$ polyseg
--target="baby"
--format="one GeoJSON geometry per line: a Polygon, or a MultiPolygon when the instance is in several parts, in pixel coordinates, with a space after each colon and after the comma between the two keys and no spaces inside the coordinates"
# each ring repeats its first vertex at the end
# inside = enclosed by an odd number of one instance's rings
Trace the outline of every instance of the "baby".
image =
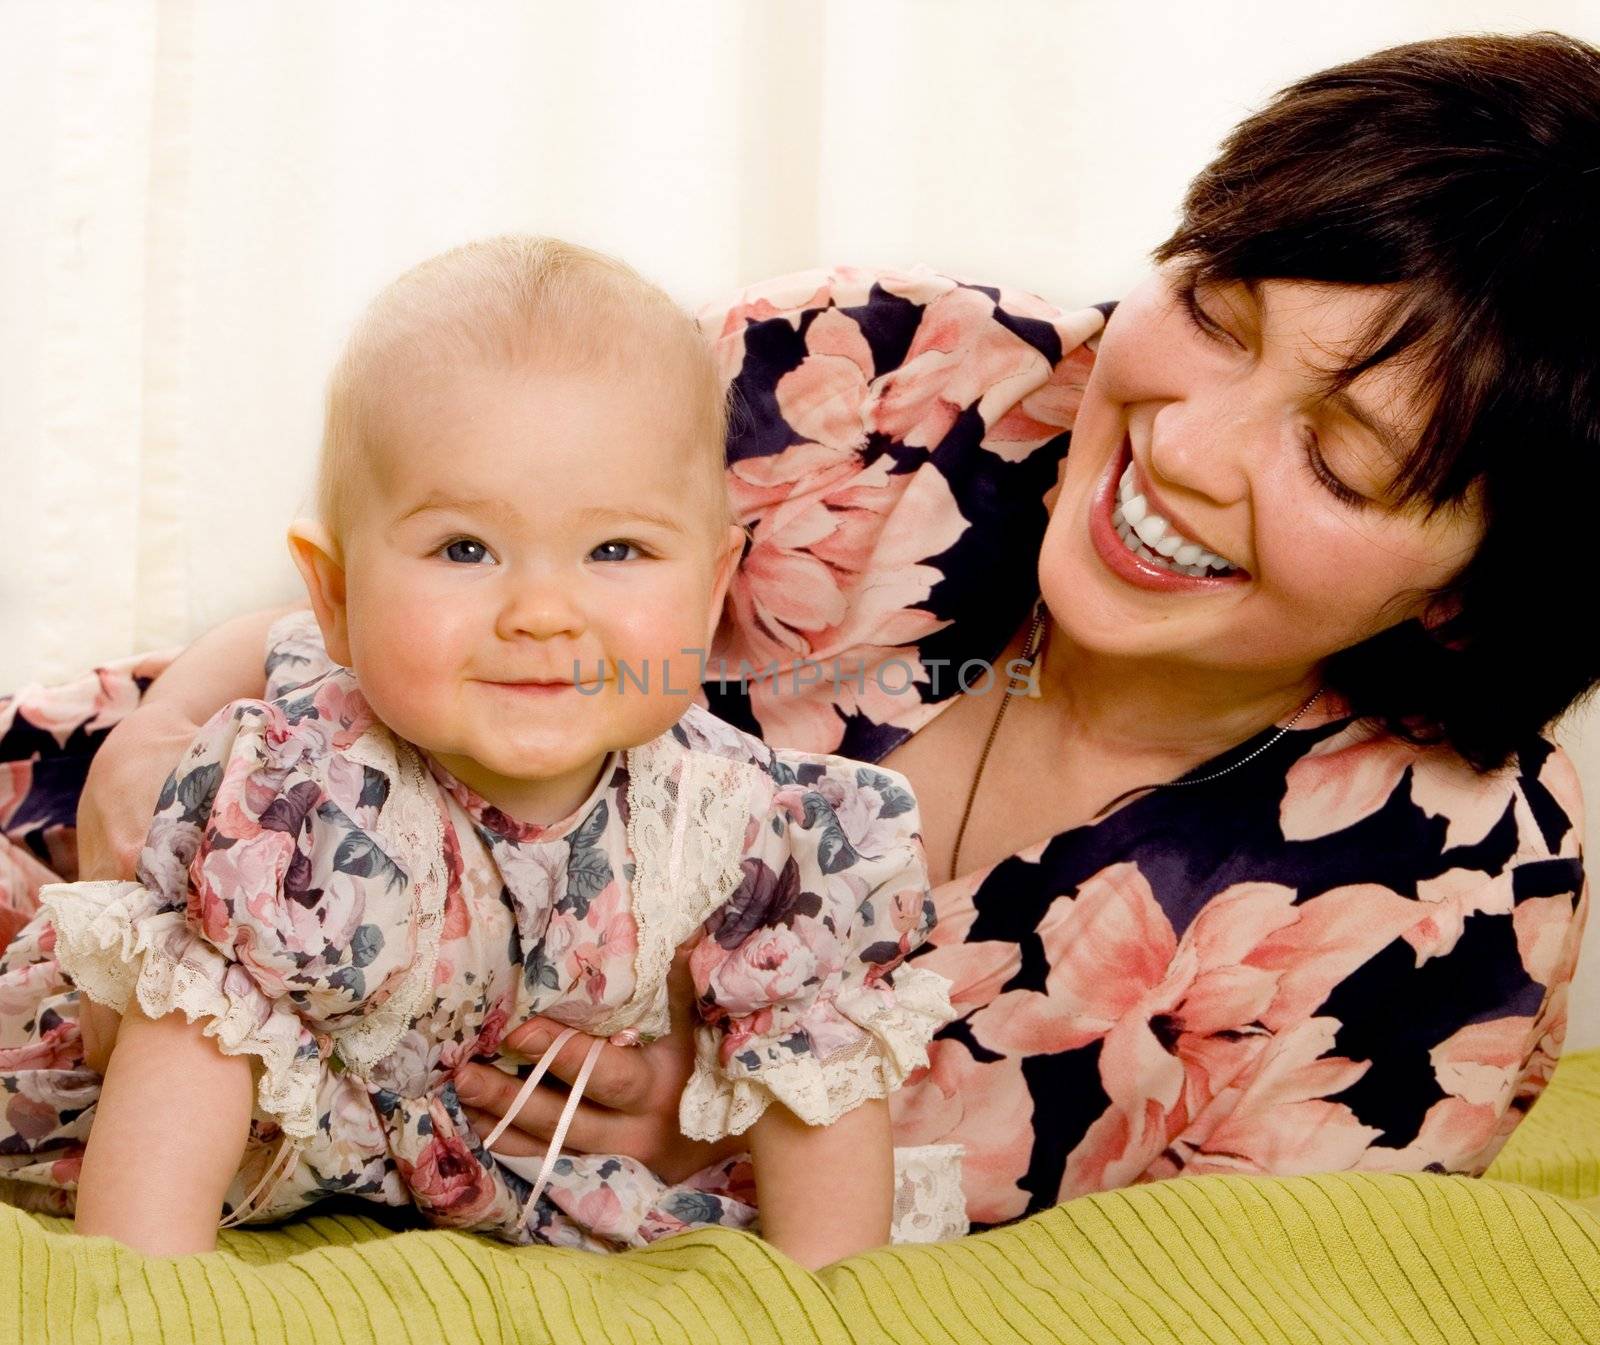
{"type": "Polygon", "coordinates": [[[813,1267],[888,1240],[899,1189],[944,1192],[943,1232],[960,1231],[956,1150],[892,1151],[886,1096],[926,1060],[926,1042],[952,1015],[944,978],[904,961],[933,924],[915,802],[902,775],[832,756],[769,748],[690,699],[743,543],[723,485],[724,395],[701,335],[665,295],[616,261],[549,239],[506,237],[454,250],[419,266],[385,289],[360,323],[331,379],[315,520],[295,524],[289,541],[314,609],[274,628],[268,700],[234,701],[206,724],[164,790],[134,882],[56,884],[0,962],[7,992],[38,995],[25,1040],[0,1041],[0,1086],[34,1101],[26,1129],[0,1120],[6,1176],[76,1190],[78,1228],[166,1254],[211,1248],[217,1224],[277,1219],[335,1193],[418,1207],[435,1222],[510,1239],[601,1249],[637,1245],[694,1225],[754,1225],[782,1250],[813,1267]],[[684,1134],[708,1140],[748,1133],[748,1151],[674,1185],[620,1156],[548,1154],[517,1159],[478,1139],[451,1084],[460,1064],[495,1054],[507,1028],[541,1013],[581,1031],[624,1047],[667,1032],[665,976],[679,946],[691,948],[697,1064],[678,1109],[684,1134]],[[116,1039],[103,1080],[84,1065],[83,1033],[116,1039]]]}

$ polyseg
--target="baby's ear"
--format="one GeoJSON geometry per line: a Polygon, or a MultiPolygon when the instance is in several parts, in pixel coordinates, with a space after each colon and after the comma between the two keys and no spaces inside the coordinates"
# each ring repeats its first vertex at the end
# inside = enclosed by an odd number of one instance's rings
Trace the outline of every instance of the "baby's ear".
{"type": "Polygon", "coordinates": [[[707,657],[721,621],[727,592],[742,557],[747,535],[746,529],[738,524],[730,524],[726,530],[714,566],[714,575],[709,624],[705,645],[707,657]]]}
{"type": "Polygon", "coordinates": [[[338,543],[324,524],[315,520],[298,520],[289,528],[288,541],[291,557],[301,575],[322,634],[326,649],[332,661],[348,667],[351,661],[348,635],[345,575],[338,543]]]}

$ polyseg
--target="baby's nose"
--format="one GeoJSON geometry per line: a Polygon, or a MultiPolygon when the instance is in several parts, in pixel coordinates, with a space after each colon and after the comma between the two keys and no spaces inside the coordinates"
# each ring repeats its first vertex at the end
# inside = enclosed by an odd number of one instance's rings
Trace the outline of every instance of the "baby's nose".
{"type": "Polygon", "coordinates": [[[497,624],[499,633],[503,638],[512,639],[522,636],[544,639],[580,633],[585,625],[582,608],[562,586],[548,580],[528,579],[511,586],[501,607],[497,624]]]}

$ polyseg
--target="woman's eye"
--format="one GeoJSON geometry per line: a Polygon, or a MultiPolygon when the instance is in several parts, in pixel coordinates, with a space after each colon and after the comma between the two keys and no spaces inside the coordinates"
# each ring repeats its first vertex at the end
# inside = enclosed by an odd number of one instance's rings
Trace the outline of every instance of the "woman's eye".
{"type": "Polygon", "coordinates": [[[1322,454],[1318,438],[1314,431],[1307,431],[1305,443],[1305,458],[1314,478],[1338,500],[1349,507],[1359,509],[1371,503],[1368,498],[1347,485],[1332,472],[1322,454]]]}
{"type": "Polygon", "coordinates": [[[487,546],[473,538],[458,538],[448,543],[438,552],[454,563],[471,565],[480,563],[490,558],[487,546]]]}
{"type": "Polygon", "coordinates": [[[1180,298],[1192,322],[1201,332],[1209,337],[1235,345],[1239,344],[1225,328],[1213,318],[1199,302],[1197,288],[1193,283],[1182,286],[1180,298]]]}
{"type": "Polygon", "coordinates": [[[634,544],[623,540],[613,539],[600,544],[592,550],[590,554],[592,558],[603,560],[625,560],[629,558],[625,553],[639,551],[634,544]]]}

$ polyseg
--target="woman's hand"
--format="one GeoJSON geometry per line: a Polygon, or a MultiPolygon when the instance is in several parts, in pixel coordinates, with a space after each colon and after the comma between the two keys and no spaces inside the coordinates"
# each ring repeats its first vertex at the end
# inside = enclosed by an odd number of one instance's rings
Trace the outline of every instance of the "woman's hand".
{"type": "Polygon", "coordinates": [[[83,880],[131,879],[165,781],[199,729],[184,713],[155,702],[136,709],[112,729],[93,757],[79,801],[77,819],[78,877],[83,880]]]}
{"type": "MultiPolygon", "coordinates": [[[[691,1029],[693,994],[686,953],[681,949],[667,981],[672,1033],[646,1046],[606,1049],[599,1055],[563,1146],[566,1151],[629,1155],[669,1182],[679,1181],[726,1156],[746,1150],[748,1142],[736,1136],[714,1145],[685,1138],[678,1128],[679,1098],[693,1068],[694,1046],[691,1029]]],[[[466,1064],[457,1072],[456,1091],[480,1137],[488,1134],[513,1101],[522,1081],[490,1065],[466,1064]]],[[[567,1097],[563,1091],[539,1087],[495,1146],[510,1155],[543,1155],[567,1097]]],[[[506,1035],[503,1047],[530,1059],[538,1059],[563,1026],[544,1018],[533,1018],[506,1035]]],[[[580,1068],[591,1039],[580,1033],[565,1045],[551,1065],[550,1073],[570,1084],[580,1068]]]]}

